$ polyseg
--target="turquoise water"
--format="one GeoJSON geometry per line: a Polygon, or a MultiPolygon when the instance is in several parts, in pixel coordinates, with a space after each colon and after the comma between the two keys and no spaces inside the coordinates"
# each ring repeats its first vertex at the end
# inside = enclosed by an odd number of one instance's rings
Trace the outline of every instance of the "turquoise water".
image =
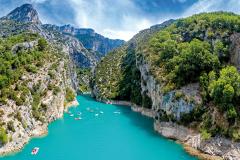
{"type": "Polygon", "coordinates": [[[58,120],[49,125],[49,133],[47,136],[40,138],[33,138],[24,148],[21,152],[1,158],[1,160],[194,160],[197,159],[187,154],[183,149],[181,145],[160,136],[153,131],[153,121],[150,119],[132,111],[129,107],[123,106],[109,105],[97,102],[88,96],[84,95],[85,96],[78,96],[77,98],[80,104],[78,107],[69,109],[75,116],[71,117],[69,114],[65,113],[64,118],[58,120]],[[30,154],[33,147],[39,147],[40,149],[37,155],[33,156],[30,154]],[[82,120],[73,120],[79,112],[82,112],[82,120]],[[94,110],[94,112],[87,111],[88,107],[94,110]],[[117,111],[121,113],[119,114],[113,113],[117,111]],[[105,112],[103,114],[99,113],[101,111],[105,112]],[[97,112],[100,116],[96,116],[97,112]]]}

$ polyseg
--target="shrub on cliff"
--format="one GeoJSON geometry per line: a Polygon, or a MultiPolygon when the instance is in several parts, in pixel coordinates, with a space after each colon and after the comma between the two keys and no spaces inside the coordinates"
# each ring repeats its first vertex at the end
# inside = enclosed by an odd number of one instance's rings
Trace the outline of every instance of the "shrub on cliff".
{"type": "Polygon", "coordinates": [[[46,40],[44,38],[40,38],[38,41],[38,48],[40,51],[44,51],[46,48],[48,44],[46,40]]]}
{"type": "Polygon", "coordinates": [[[66,87],[66,96],[65,97],[67,102],[70,102],[74,100],[75,96],[74,92],[73,91],[73,90],[68,87],[67,89],[66,87]]]}
{"type": "Polygon", "coordinates": [[[2,144],[4,144],[8,143],[8,136],[5,129],[2,127],[0,127],[0,140],[2,144]]]}

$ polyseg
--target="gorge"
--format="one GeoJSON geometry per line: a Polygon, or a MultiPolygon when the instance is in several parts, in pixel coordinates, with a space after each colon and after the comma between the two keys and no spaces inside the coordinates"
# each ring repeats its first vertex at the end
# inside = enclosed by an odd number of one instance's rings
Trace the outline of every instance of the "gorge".
{"type": "Polygon", "coordinates": [[[90,159],[106,159],[111,157],[117,159],[198,159],[221,159],[238,160],[240,156],[240,118],[240,76],[239,71],[240,15],[228,12],[221,12],[201,13],[185,18],[175,20],[171,19],[141,31],[127,42],[119,39],[109,39],[88,28],[79,28],[68,25],[59,26],[50,24],[42,24],[37,12],[31,4],[24,4],[0,19],[0,140],[1,144],[0,154],[4,155],[16,151],[20,152],[1,157],[0,159],[30,159],[30,153],[32,148],[39,146],[41,151],[35,158],[47,159],[73,159],[77,158],[90,159]],[[47,134],[49,126],[49,134],[40,139],[30,138],[47,134]],[[91,93],[92,98],[83,92],[91,93]],[[168,139],[177,140],[181,145],[173,141],[168,139]],[[131,112],[130,107],[134,111],[142,114],[131,112]],[[117,152],[122,150],[122,154],[117,152]],[[190,153],[185,152],[183,148],[190,153]],[[110,152],[109,156],[106,151],[110,152]],[[75,108],[71,106],[79,106],[75,108]]]}

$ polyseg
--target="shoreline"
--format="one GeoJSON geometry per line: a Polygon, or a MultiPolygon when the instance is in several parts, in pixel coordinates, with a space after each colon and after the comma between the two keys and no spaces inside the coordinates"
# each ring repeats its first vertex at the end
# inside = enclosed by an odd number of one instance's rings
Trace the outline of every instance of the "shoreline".
{"type": "Polygon", "coordinates": [[[8,146],[5,150],[1,151],[0,152],[0,158],[6,156],[14,155],[15,154],[21,151],[25,146],[26,145],[31,141],[31,139],[35,138],[39,138],[44,137],[48,135],[48,125],[57,120],[61,118],[63,118],[64,114],[68,109],[72,107],[76,107],[79,104],[76,98],[75,97],[74,101],[67,103],[65,107],[64,105],[64,109],[61,115],[55,119],[42,125],[36,126],[36,128],[31,131],[30,135],[27,136],[22,139],[23,141],[23,142],[18,144],[18,146],[16,145],[12,146],[8,146]]]}
{"type": "MultiPolygon", "coordinates": [[[[223,160],[223,158],[221,157],[208,154],[204,153],[204,152],[195,148],[191,146],[185,142],[179,139],[177,139],[173,137],[169,137],[164,135],[159,132],[155,126],[155,121],[154,124],[154,130],[159,134],[166,138],[174,140],[176,143],[180,143],[183,147],[184,150],[189,154],[200,159],[201,160],[223,160]]],[[[131,107],[131,110],[135,112],[139,113],[144,116],[155,119],[154,118],[156,114],[156,113],[150,109],[144,108],[140,106],[134,104],[128,101],[123,101],[109,100],[105,101],[97,99],[96,100],[107,104],[120,105],[131,107]]]]}

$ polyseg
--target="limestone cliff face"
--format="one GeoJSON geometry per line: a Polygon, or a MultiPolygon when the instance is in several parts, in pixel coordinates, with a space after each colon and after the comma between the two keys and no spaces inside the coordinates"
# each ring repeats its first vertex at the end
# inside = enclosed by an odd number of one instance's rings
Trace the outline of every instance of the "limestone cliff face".
{"type": "Polygon", "coordinates": [[[148,64],[146,62],[142,61],[137,61],[136,63],[141,73],[141,85],[142,93],[146,93],[151,99],[152,101],[152,110],[153,110],[158,113],[156,119],[160,119],[163,114],[172,115],[175,119],[179,120],[181,118],[181,114],[187,113],[191,112],[196,105],[193,102],[201,103],[201,98],[198,90],[199,86],[198,84],[193,84],[180,88],[182,89],[172,91],[167,93],[163,93],[161,84],[158,83],[153,76],[149,74],[150,72],[150,68],[148,64]],[[182,96],[180,97],[176,97],[176,92],[181,92],[182,96]],[[189,99],[193,99],[192,101],[189,99]]]}
{"type": "Polygon", "coordinates": [[[231,54],[230,58],[231,58],[230,60],[232,64],[238,68],[239,71],[240,69],[240,33],[236,33],[234,34],[230,37],[232,44],[231,42],[230,54],[231,54]]]}

